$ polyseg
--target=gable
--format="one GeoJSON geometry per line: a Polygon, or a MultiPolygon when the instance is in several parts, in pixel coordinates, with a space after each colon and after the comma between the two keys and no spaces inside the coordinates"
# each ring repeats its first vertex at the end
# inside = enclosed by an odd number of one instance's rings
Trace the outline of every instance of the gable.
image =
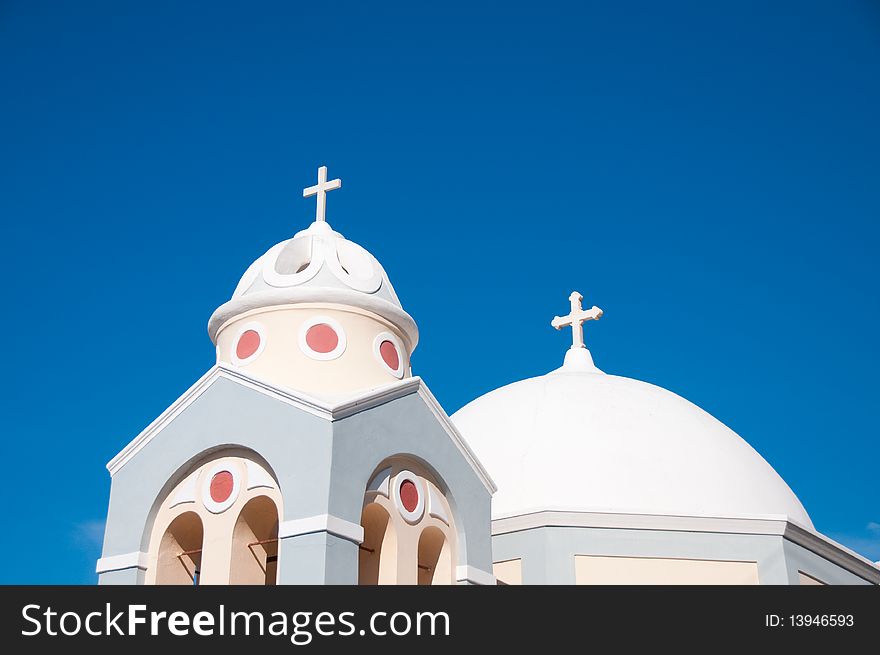
{"type": "MultiPolygon", "coordinates": [[[[214,387],[230,389],[238,387],[305,414],[330,423],[370,412],[374,409],[409,396],[416,396],[420,401],[412,407],[421,407],[420,411],[430,412],[436,427],[454,446],[490,494],[496,490],[495,484],[439,403],[420,377],[408,378],[333,402],[313,397],[298,391],[280,388],[223,365],[215,365],[115,456],[106,466],[113,477],[133,458],[194,404],[214,387]]],[[[195,426],[198,433],[216,422],[215,418],[231,412],[235,402],[219,408],[205,420],[208,425],[195,426]]],[[[251,424],[249,432],[258,432],[258,424],[251,424]]],[[[245,398],[252,394],[240,393],[236,398],[245,398]]],[[[265,410],[259,415],[261,421],[265,419],[265,410]]],[[[229,389],[227,396],[235,393],[229,389]]],[[[219,446],[222,442],[207,446],[219,446]]]]}

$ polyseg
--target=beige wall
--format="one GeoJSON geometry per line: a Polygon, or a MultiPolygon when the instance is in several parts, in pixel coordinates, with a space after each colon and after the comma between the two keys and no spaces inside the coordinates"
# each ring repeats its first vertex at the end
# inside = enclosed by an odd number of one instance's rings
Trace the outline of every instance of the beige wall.
{"type": "Polygon", "coordinates": [[[501,561],[493,563],[493,573],[499,582],[508,585],[522,585],[522,559],[512,559],[510,560],[501,561]]]}
{"type": "Polygon", "coordinates": [[[824,585],[827,584],[809,575],[800,571],[798,572],[799,578],[799,585],[824,585]]]}
{"type": "Polygon", "coordinates": [[[757,562],[749,562],[653,558],[618,557],[578,555],[575,557],[576,585],[597,584],[623,585],[654,584],[663,585],[686,584],[755,585],[759,584],[757,562]]]}
{"type": "Polygon", "coordinates": [[[374,355],[374,341],[381,332],[389,332],[396,336],[401,348],[400,356],[403,363],[403,377],[409,377],[409,345],[400,330],[378,315],[356,308],[324,303],[304,303],[256,310],[240,315],[222,327],[217,335],[217,361],[236,367],[255,377],[280,386],[319,395],[333,395],[378,387],[399,380],[374,355]],[[314,360],[302,351],[299,344],[299,332],[303,323],[317,316],[326,316],[338,322],[344,330],[347,344],[345,350],[336,360],[314,360]],[[263,327],[264,349],[255,359],[240,365],[235,364],[233,355],[239,334],[246,324],[257,322],[263,327]]]}
{"type": "Polygon", "coordinates": [[[229,584],[231,574],[234,582],[261,583],[254,567],[266,567],[266,559],[273,554],[271,544],[248,548],[248,544],[265,537],[271,523],[276,525],[282,509],[282,499],[276,483],[268,471],[255,462],[239,457],[222,457],[206,462],[176,485],[162,502],[151,531],[148,566],[145,578],[146,584],[157,584],[157,567],[161,563],[164,572],[158,578],[159,583],[192,584],[192,580],[183,569],[191,569],[193,557],[184,557],[182,562],[177,561],[178,550],[193,550],[192,530],[187,530],[182,538],[167,534],[175,519],[186,514],[196,515],[201,521],[203,530],[202,552],[200,558],[200,584],[229,584]],[[203,500],[213,472],[219,468],[233,471],[240,482],[236,500],[227,508],[217,513],[210,511],[203,500]],[[261,520],[240,523],[242,511],[249,501],[261,497],[268,499],[262,507],[267,510],[261,520]],[[261,483],[259,487],[247,489],[255,483],[261,483]]]}

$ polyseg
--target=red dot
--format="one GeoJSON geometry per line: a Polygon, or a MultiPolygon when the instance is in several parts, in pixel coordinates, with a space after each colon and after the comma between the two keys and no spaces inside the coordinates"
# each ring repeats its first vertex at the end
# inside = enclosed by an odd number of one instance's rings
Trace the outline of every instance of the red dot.
{"type": "Polygon", "coordinates": [[[246,359],[256,353],[260,345],[260,334],[254,330],[246,330],[239,338],[236,348],[236,356],[241,360],[246,359]]]}
{"type": "Polygon", "coordinates": [[[227,500],[231,496],[234,484],[234,480],[231,472],[225,470],[217,473],[212,477],[209,490],[211,498],[214,502],[221,503],[227,500]]]}
{"type": "Polygon", "coordinates": [[[414,482],[406,478],[400,485],[399,490],[400,501],[408,512],[413,512],[418,505],[419,497],[418,489],[414,482]]]}
{"type": "Polygon", "coordinates": [[[400,363],[399,354],[397,348],[393,342],[386,340],[380,344],[379,351],[382,358],[386,365],[394,371],[398,370],[400,363]]]}
{"type": "Polygon", "coordinates": [[[332,327],[324,323],[320,323],[309,328],[306,334],[306,344],[314,351],[320,353],[328,353],[333,351],[337,346],[339,342],[338,335],[332,327]]]}

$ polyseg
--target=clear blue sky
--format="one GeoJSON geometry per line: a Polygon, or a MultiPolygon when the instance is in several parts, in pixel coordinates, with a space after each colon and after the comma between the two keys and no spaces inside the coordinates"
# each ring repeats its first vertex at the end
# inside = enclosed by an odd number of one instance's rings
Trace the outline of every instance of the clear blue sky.
{"type": "Polygon", "coordinates": [[[633,2],[428,3],[6,2],[0,4],[0,201],[3,279],[5,539],[0,542],[0,582],[91,583],[110,486],[104,464],[215,361],[205,324],[253,259],[312,220],[315,201],[300,198],[321,163],[345,183],[327,202],[333,227],[371,250],[383,263],[423,336],[412,362],[450,413],[488,390],[559,366],[569,337],[548,326],[574,287],[606,311],[602,322],[587,325],[587,342],[603,370],[660,384],[697,403],[746,438],[792,486],[820,530],[874,559],[880,559],[880,492],[878,488],[878,224],[880,200],[880,11],[873,2],[633,2]]]}

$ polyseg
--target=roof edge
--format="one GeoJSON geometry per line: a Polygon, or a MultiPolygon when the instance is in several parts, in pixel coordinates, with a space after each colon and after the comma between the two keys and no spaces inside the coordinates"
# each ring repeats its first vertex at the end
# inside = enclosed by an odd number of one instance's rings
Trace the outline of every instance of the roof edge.
{"type": "Polygon", "coordinates": [[[106,466],[112,477],[168,424],[205,392],[219,379],[223,378],[281,401],[327,421],[335,421],[417,392],[422,382],[418,376],[407,378],[385,385],[349,395],[337,402],[324,400],[296,390],[279,387],[244,373],[239,369],[217,363],[212,367],[108,462],[106,466]]]}
{"type": "Polygon", "coordinates": [[[539,510],[493,518],[491,532],[492,536],[546,527],[610,528],[644,530],[702,532],[769,535],[782,537],[837,565],[855,575],[873,584],[880,585],[880,569],[870,560],[828,537],[784,515],[703,516],[591,511],[553,510],[539,510]]]}
{"type": "Polygon", "coordinates": [[[283,402],[330,422],[343,419],[403,397],[417,393],[422,399],[491,495],[496,491],[497,487],[487,471],[452,422],[442,407],[419,376],[410,377],[379,387],[352,394],[336,402],[321,399],[299,391],[280,387],[246,374],[239,369],[217,363],[211,368],[108,462],[106,466],[112,477],[162,430],[190,405],[208,390],[218,379],[225,379],[283,402]]]}

